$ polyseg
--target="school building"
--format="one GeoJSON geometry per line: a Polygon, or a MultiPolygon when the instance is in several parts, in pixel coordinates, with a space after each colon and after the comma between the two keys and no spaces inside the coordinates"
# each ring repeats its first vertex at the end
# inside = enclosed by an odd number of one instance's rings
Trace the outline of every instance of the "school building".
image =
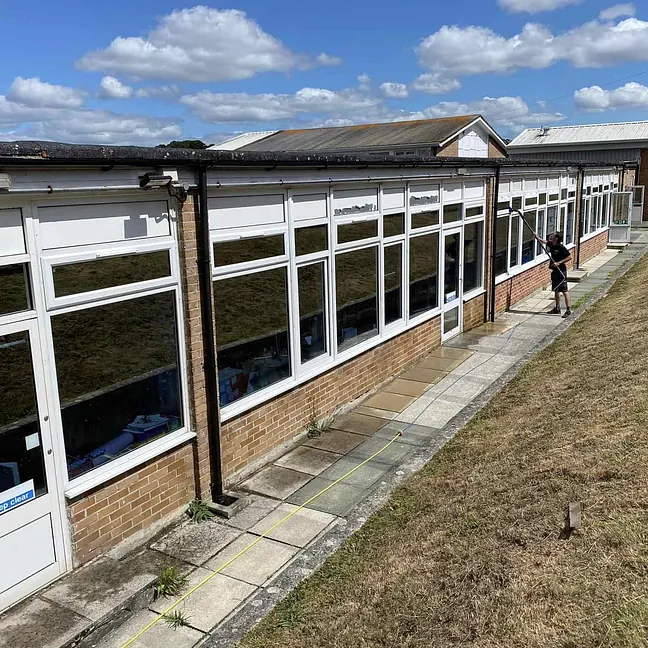
{"type": "Polygon", "coordinates": [[[463,157],[361,153],[244,151],[82,146],[25,142],[0,143],[0,554],[10,557],[0,575],[0,611],[62,575],[140,532],[173,518],[196,496],[207,501],[259,467],[283,445],[303,433],[313,410],[322,418],[373,389],[455,335],[479,325],[548,282],[547,264],[516,209],[540,235],[561,228],[576,260],[584,261],[607,246],[609,226],[630,213],[625,186],[632,186],[634,171],[614,164],[530,162],[485,156],[472,134],[472,146],[463,157]]]}

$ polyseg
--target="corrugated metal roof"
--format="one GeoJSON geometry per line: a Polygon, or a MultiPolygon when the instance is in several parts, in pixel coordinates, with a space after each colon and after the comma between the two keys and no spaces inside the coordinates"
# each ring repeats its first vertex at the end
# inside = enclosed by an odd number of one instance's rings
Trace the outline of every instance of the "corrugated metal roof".
{"type": "Polygon", "coordinates": [[[313,150],[322,151],[341,151],[375,149],[413,145],[436,145],[444,141],[480,117],[478,114],[465,116],[434,119],[357,125],[353,126],[306,129],[280,131],[273,135],[242,147],[245,151],[276,151],[289,152],[313,150]]]}
{"type": "Polygon", "coordinates": [[[252,132],[240,134],[208,147],[208,150],[237,150],[249,144],[253,143],[279,132],[275,130],[269,130],[271,131],[252,132]]]}
{"type": "Polygon", "coordinates": [[[526,129],[509,144],[509,148],[532,146],[536,147],[558,145],[609,143],[625,142],[634,143],[638,141],[648,141],[648,121],[566,126],[546,128],[534,128],[526,129]]]}

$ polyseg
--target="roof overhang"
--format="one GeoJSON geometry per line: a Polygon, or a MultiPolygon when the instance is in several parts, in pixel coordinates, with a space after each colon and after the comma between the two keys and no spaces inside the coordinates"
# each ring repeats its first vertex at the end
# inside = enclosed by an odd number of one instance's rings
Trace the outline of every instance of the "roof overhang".
{"type": "Polygon", "coordinates": [[[506,143],[482,116],[477,116],[476,118],[458,130],[438,145],[442,147],[450,142],[467,129],[477,124],[483,127],[498,143],[506,152],[507,148],[507,144],[506,143]]]}

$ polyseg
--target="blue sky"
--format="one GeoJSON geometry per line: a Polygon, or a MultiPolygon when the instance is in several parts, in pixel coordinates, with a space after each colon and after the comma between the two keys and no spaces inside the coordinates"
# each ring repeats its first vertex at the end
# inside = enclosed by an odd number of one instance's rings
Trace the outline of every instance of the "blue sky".
{"type": "Polygon", "coordinates": [[[313,2],[241,0],[233,4],[202,4],[165,0],[114,0],[108,4],[74,0],[56,3],[29,0],[4,0],[0,5],[2,65],[0,69],[0,139],[38,139],[113,144],[154,144],[181,138],[201,138],[213,144],[237,132],[436,117],[482,112],[503,136],[513,136],[525,127],[645,119],[648,107],[648,1],[615,4],[599,0],[455,0],[451,2],[412,0],[399,5],[391,1],[355,2],[331,0],[317,8],[313,2]]]}

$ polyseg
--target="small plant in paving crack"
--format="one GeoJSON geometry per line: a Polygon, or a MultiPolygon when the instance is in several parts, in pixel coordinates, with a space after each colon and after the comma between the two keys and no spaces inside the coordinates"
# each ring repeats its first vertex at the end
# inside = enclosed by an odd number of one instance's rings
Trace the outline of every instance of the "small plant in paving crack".
{"type": "Polygon", "coordinates": [[[311,414],[308,420],[306,428],[308,438],[318,438],[330,430],[332,422],[332,417],[327,417],[323,419],[318,419],[317,412],[314,406],[313,406],[311,414]]]}
{"type": "Polygon", "coordinates": [[[201,523],[209,520],[213,518],[215,514],[206,503],[198,499],[193,499],[190,503],[186,512],[187,516],[197,523],[201,523]]]}
{"type": "Polygon", "coordinates": [[[172,566],[164,569],[159,575],[154,588],[156,600],[162,597],[178,596],[186,586],[188,582],[187,577],[181,574],[176,567],[172,566]]]}
{"type": "Polygon", "coordinates": [[[172,628],[176,630],[181,627],[189,626],[189,622],[190,618],[187,614],[182,611],[176,610],[172,612],[163,616],[165,622],[172,628]]]}

